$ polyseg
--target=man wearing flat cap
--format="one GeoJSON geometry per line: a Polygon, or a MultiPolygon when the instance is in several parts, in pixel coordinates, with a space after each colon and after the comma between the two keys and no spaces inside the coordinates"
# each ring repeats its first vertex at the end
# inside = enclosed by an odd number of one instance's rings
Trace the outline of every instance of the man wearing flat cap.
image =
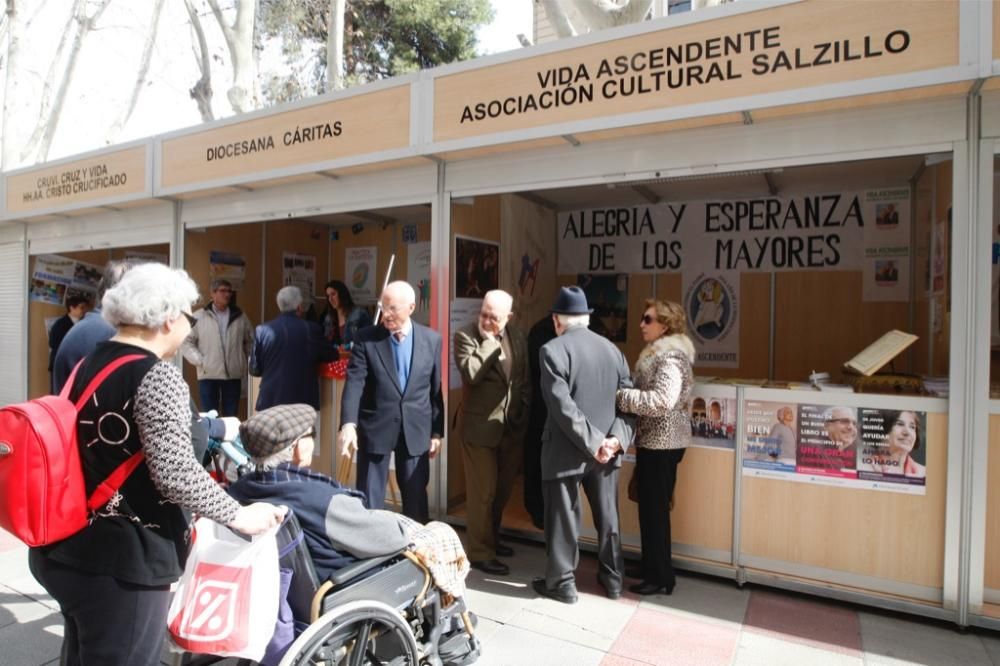
{"type": "Polygon", "coordinates": [[[541,595],[566,603],[576,603],[575,569],[578,561],[578,539],[582,510],[580,492],[581,484],[587,496],[598,534],[599,581],[611,599],[620,598],[623,582],[623,570],[618,507],[618,474],[620,455],[631,440],[633,429],[632,418],[616,413],[615,397],[618,389],[631,387],[629,368],[621,351],[607,339],[588,330],[590,310],[583,290],[575,286],[562,288],[551,310],[557,336],[540,349],[541,393],[548,410],[542,441],[541,464],[547,561],[546,576],[533,580],[533,588],[541,595]]]}
{"type": "Polygon", "coordinates": [[[313,454],[316,411],[306,403],[275,406],[258,413],[239,426],[242,444],[253,460],[257,470],[242,477],[229,488],[230,495],[242,503],[254,502],[266,497],[269,502],[286,505],[295,512],[301,526],[318,575],[324,580],[341,568],[357,560],[395,553],[409,545],[408,526],[396,513],[367,509],[363,493],[343,486],[326,476],[308,469],[313,454]]]}

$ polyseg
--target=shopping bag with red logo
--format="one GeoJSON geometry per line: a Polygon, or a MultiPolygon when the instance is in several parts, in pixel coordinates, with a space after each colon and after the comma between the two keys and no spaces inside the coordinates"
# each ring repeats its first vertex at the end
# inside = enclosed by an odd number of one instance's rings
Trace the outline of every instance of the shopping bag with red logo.
{"type": "Polygon", "coordinates": [[[185,569],[174,595],[167,618],[169,634],[174,644],[187,652],[249,659],[260,662],[271,638],[278,614],[280,578],[276,534],[278,528],[249,540],[206,518],[199,518],[194,525],[191,550],[185,569]]]}

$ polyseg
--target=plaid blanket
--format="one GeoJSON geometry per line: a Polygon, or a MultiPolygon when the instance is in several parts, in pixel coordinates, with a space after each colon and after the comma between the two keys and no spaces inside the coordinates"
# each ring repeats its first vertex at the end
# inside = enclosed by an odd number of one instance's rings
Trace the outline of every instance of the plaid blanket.
{"type": "Polygon", "coordinates": [[[416,556],[431,573],[435,585],[448,595],[455,598],[462,597],[465,591],[465,581],[470,569],[470,565],[459,537],[451,527],[445,523],[434,521],[424,525],[403,516],[399,516],[403,523],[409,537],[414,545],[413,551],[416,556]]]}

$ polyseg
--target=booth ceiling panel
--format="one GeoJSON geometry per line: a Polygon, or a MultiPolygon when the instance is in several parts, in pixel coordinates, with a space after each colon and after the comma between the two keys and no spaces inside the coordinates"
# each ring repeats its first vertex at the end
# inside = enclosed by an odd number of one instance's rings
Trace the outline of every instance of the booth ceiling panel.
{"type": "Polygon", "coordinates": [[[798,115],[851,110],[868,107],[946,97],[962,96],[968,93],[971,83],[967,82],[954,83],[866,95],[862,95],[821,101],[757,109],[752,112],[752,117],[755,122],[798,115]]]}
{"type": "Polygon", "coordinates": [[[307,221],[334,226],[340,226],[349,227],[358,223],[376,224],[383,219],[388,222],[407,223],[414,223],[429,222],[431,212],[429,206],[415,205],[364,211],[359,211],[355,213],[339,213],[309,217],[307,221]]]}
{"type": "Polygon", "coordinates": [[[637,136],[655,134],[714,126],[743,123],[743,116],[739,113],[729,113],[704,117],[687,119],[605,130],[583,133],[576,135],[580,142],[584,143],[637,136]]]}
{"type": "Polygon", "coordinates": [[[327,172],[335,176],[343,176],[363,174],[378,171],[425,165],[429,160],[424,157],[413,157],[401,159],[372,163],[349,167],[334,169],[327,172]]]}
{"type": "Polygon", "coordinates": [[[534,140],[517,142],[469,149],[443,152],[436,155],[447,161],[453,161],[490,156],[508,152],[529,150],[548,147],[566,145],[566,140],[561,137],[550,137],[534,140]]]}

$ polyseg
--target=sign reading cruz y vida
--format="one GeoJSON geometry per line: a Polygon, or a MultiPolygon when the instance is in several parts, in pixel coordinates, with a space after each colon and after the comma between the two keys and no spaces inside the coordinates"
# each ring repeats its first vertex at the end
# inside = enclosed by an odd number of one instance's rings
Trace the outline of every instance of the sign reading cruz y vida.
{"type": "Polygon", "coordinates": [[[224,180],[238,181],[252,174],[410,146],[410,84],[403,85],[291,110],[164,140],[162,146],[160,186],[164,188],[174,188],[201,182],[224,180]]]}
{"type": "Polygon", "coordinates": [[[946,0],[856,2],[840,0],[806,0],[796,3],[639,35],[435,78],[434,109],[434,141],[442,141],[587,119],[945,67],[959,64],[959,3],[946,0]]]}
{"type": "Polygon", "coordinates": [[[61,164],[45,166],[9,175],[6,182],[5,213],[13,215],[77,206],[88,202],[144,193],[146,188],[147,147],[143,145],[61,164]]]}

